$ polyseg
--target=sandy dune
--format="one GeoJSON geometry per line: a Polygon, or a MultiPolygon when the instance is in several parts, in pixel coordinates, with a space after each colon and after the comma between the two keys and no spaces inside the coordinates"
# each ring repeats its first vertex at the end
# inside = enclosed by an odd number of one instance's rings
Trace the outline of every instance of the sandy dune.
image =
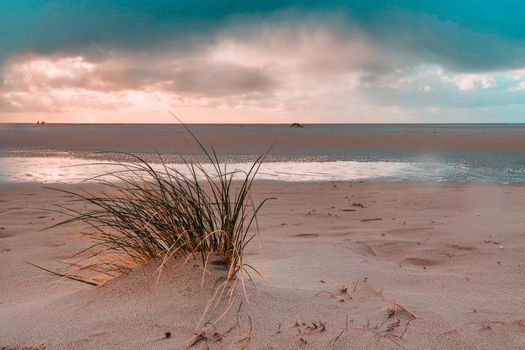
{"type": "MultiPolygon", "coordinates": [[[[278,197],[266,205],[260,216],[262,252],[254,243],[247,254],[247,262],[257,268],[268,280],[256,280],[257,290],[248,285],[249,302],[237,300],[230,313],[198,339],[193,348],[237,348],[270,349],[321,348],[354,349],[525,349],[525,234],[524,230],[525,187],[517,186],[402,183],[378,184],[357,184],[257,183],[256,198],[278,197]]],[[[78,239],[77,227],[39,231],[61,218],[40,210],[65,200],[64,195],[44,190],[35,185],[0,186],[0,349],[177,349],[187,347],[216,278],[223,273],[218,266],[212,268],[202,288],[198,260],[163,272],[157,284],[152,273],[156,266],[155,261],[135,269],[131,275],[115,279],[97,288],[73,282],[59,281],[26,264],[24,260],[49,267],[58,267],[57,260],[86,245],[78,239]]],[[[217,317],[225,308],[220,303],[206,318],[217,317]]]]}

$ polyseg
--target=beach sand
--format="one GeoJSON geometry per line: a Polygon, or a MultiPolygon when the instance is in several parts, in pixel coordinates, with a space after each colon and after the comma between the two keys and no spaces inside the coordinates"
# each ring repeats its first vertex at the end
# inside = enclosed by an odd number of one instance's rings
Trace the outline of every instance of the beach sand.
{"type": "MultiPolygon", "coordinates": [[[[468,184],[388,183],[282,183],[260,182],[255,185],[255,198],[275,197],[260,212],[260,245],[253,240],[245,260],[262,273],[267,280],[256,279],[256,290],[247,282],[248,301],[244,301],[241,287],[231,311],[205,333],[192,348],[309,349],[525,349],[525,238],[524,224],[525,186],[468,184]]],[[[0,185],[0,349],[182,349],[188,346],[217,277],[224,273],[219,267],[211,267],[201,288],[202,273],[197,260],[172,268],[176,261],[166,267],[157,282],[153,274],[157,262],[138,267],[129,275],[114,279],[100,288],[71,281],[59,280],[29,265],[25,261],[51,268],[59,268],[57,261],[86,246],[87,242],[78,239],[79,225],[40,231],[61,219],[60,215],[40,210],[66,201],[65,195],[40,188],[37,184],[0,185]]],[[[221,303],[206,315],[205,321],[221,314],[225,306],[221,303]]]]}

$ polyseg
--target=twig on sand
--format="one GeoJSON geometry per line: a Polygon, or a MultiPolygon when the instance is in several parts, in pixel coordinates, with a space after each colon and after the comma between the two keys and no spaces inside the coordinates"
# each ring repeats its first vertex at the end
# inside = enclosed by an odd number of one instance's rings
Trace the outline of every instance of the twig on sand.
{"type": "Polygon", "coordinates": [[[385,338],[391,341],[398,346],[404,349],[406,348],[391,337],[387,337],[385,338]]]}
{"type": "Polygon", "coordinates": [[[194,336],[194,340],[189,344],[188,348],[190,348],[196,345],[202,341],[207,341],[209,338],[206,336],[204,332],[200,332],[202,333],[197,334],[194,336]]]}
{"type": "Polygon", "coordinates": [[[309,323],[296,321],[293,327],[299,332],[295,335],[299,340],[303,344],[305,345],[309,342],[305,338],[306,335],[311,335],[324,332],[326,331],[326,322],[319,321],[317,322],[313,322],[309,323]]]}
{"type": "Polygon", "coordinates": [[[396,307],[402,310],[410,315],[414,319],[418,319],[418,317],[411,311],[404,306],[396,302],[392,302],[392,304],[391,308],[396,308],[396,307]]]}
{"type": "Polygon", "coordinates": [[[241,332],[241,336],[243,336],[244,337],[237,342],[239,343],[241,348],[244,348],[251,340],[253,329],[253,322],[250,316],[248,314],[249,324],[249,330],[246,334],[242,334],[242,331],[240,323],[240,316],[238,316],[239,327],[241,332]]]}
{"type": "Polygon", "coordinates": [[[317,293],[316,292],[315,296],[319,296],[319,295],[324,293],[328,294],[332,296],[334,296],[334,293],[327,291],[321,291],[317,293]]]}
{"type": "Polygon", "coordinates": [[[406,333],[408,329],[408,327],[410,323],[411,322],[416,318],[413,318],[409,320],[405,323],[405,326],[403,331],[400,335],[399,338],[401,339],[406,333]]]}
{"type": "Polygon", "coordinates": [[[320,333],[326,331],[326,322],[323,322],[319,320],[318,322],[314,322],[310,323],[302,322],[300,323],[296,321],[293,327],[297,329],[297,330],[300,335],[307,334],[320,333]]]}
{"type": "Polygon", "coordinates": [[[346,320],[344,329],[341,331],[337,337],[329,341],[329,343],[335,344],[344,334],[348,333],[348,315],[346,315],[346,320]]]}
{"type": "Polygon", "coordinates": [[[419,318],[415,314],[404,306],[398,303],[393,301],[390,305],[385,312],[386,318],[381,325],[381,328],[387,320],[395,319],[395,321],[387,326],[385,336],[391,339],[393,337],[400,339],[406,334],[409,326],[412,321],[419,318]],[[401,317],[405,318],[406,320],[404,324],[403,331],[399,334],[395,334],[394,330],[401,325],[401,317]],[[400,314],[404,314],[404,316],[400,314]]]}
{"type": "Polygon", "coordinates": [[[375,221],[380,221],[384,219],[382,218],[364,218],[366,219],[361,219],[362,222],[375,221]]]}
{"type": "MultiPolygon", "coordinates": [[[[253,329],[253,324],[252,320],[250,316],[248,316],[250,326],[249,327],[249,331],[246,333],[243,332],[241,323],[240,316],[237,316],[236,322],[230,328],[223,332],[215,331],[211,337],[207,336],[204,330],[199,333],[195,333],[193,337],[190,340],[188,347],[189,348],[193,347],[197,345],[202,342],[210,343],[218,343],[223,342],[226,336],[230,333],[237,327],[239,328],[239,334],[242,338],[238,341],[241,349],[246,347],[247,343],[251,340],[253,329]]],[[[214,324],[210,325],[216,329],[214,324]]]]}

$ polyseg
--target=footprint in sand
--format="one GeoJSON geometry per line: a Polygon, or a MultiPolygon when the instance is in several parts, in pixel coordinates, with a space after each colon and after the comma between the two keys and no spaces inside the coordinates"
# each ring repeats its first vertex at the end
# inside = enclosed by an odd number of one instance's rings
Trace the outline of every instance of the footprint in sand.
{"type": "Polygon", "coordinates": [[[354,245],[358,253],[359,253],[365,256],[377,256],[376,252],[374,250],[371,245],[365,242],[355,242],[354,245]]]}
{"type": "Polygon", "coordinates": [[[479,250],[475,247],[468,246],[464,246],[453,244],[449,244],[448,247],[455,250],[464,251],[474,251],[479,250]]]}
{"type": "Polygon", "coordinates": [[[435,229],[432,227],[417,227],[413,228],[400,228],[386,231],[387,234],[392,235],[408,235],[419,236],[425,233],[430,233],[427,231],[435,229]]]}
{"type": "Polygon", "coordinates": [[[315,238],[320,236],[318,234],[306,233],[304,234],[299,234],[295,235],[295,237],[308,238],[315,238]]]}
{"type": "Polygon", "coordinates": [[[0,230],[0,239],[5,238],[7,238],[13,236],[13,234],[9,233],[6,232],[2,230],[1,232],[0,230]]]}
{"type": "Polygon", "coordinates": [[[437,261],[429,259],[415,257],[411,257],[402,260],[403,263],[411,264],[417,266],[428,266],[437,265],[438,263],[437,261]]]}

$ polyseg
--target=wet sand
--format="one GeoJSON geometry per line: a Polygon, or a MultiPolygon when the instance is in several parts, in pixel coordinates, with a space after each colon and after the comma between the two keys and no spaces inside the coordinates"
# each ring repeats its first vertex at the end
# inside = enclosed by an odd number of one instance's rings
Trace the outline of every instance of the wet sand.
{"type": "MultiPolygon", "coordinates": [[[[256,289],[247,284],[249,302],[237,300],[231,312],[202,336],[193,348],[306,349],[332,348],[343,349],[519,349],[525,348],[525,235],[524,230],[525,186],[506,185],[399,183],[382,184],[318,183],[260,183],[255,186],[255,198],[278,197],[261,211],[261,252],[257,243],[252,244],[245,259],[268,279],[256,279],[256,289]]],[[[86,242],[78,239],[78,226],[39,231],[60,219],[59,215],[39,210],[68,199],[64,195],[43,190],[38,185],[0,185],[0,349],[7,349],[181,349],[187,347],[215,280],[224,272],[214,267],[201,288],[201,273],[196,260],[179,268],[165,269],[157,284],[151,274],[156,262],[134,269],[133,274],[115,279],[99,288],[68,281],[60,281],[23,262],[28,261],[51,268],[59,267],[58,260],[85,246],[86,242]]],[[[207,316],[216,316],[224,310],[220,305],[207,316]]]]}
{"type": "MultiPolygon", "coordinates": [[[[205,144],[213,144],[219,154],[233,155],[240,154],[259,154],[266,151],[273,145],[272,155],[343,155],[349,152],[404,152],[417,154],[432,152],[481,152],[515,154],[525,154],[525,125],[374,125],[306,125],[302,128],[291,128],[287,125],[191,125],[192,129],[205,144]]],[[[92,152],[97,151],[142,152],[168,152],[195,153],[197,149],[186,131],[179,125],[109,125],[51,124],[44,126],[17,124],[0,124],[0,150],[40,150],[92,152]]]]}

